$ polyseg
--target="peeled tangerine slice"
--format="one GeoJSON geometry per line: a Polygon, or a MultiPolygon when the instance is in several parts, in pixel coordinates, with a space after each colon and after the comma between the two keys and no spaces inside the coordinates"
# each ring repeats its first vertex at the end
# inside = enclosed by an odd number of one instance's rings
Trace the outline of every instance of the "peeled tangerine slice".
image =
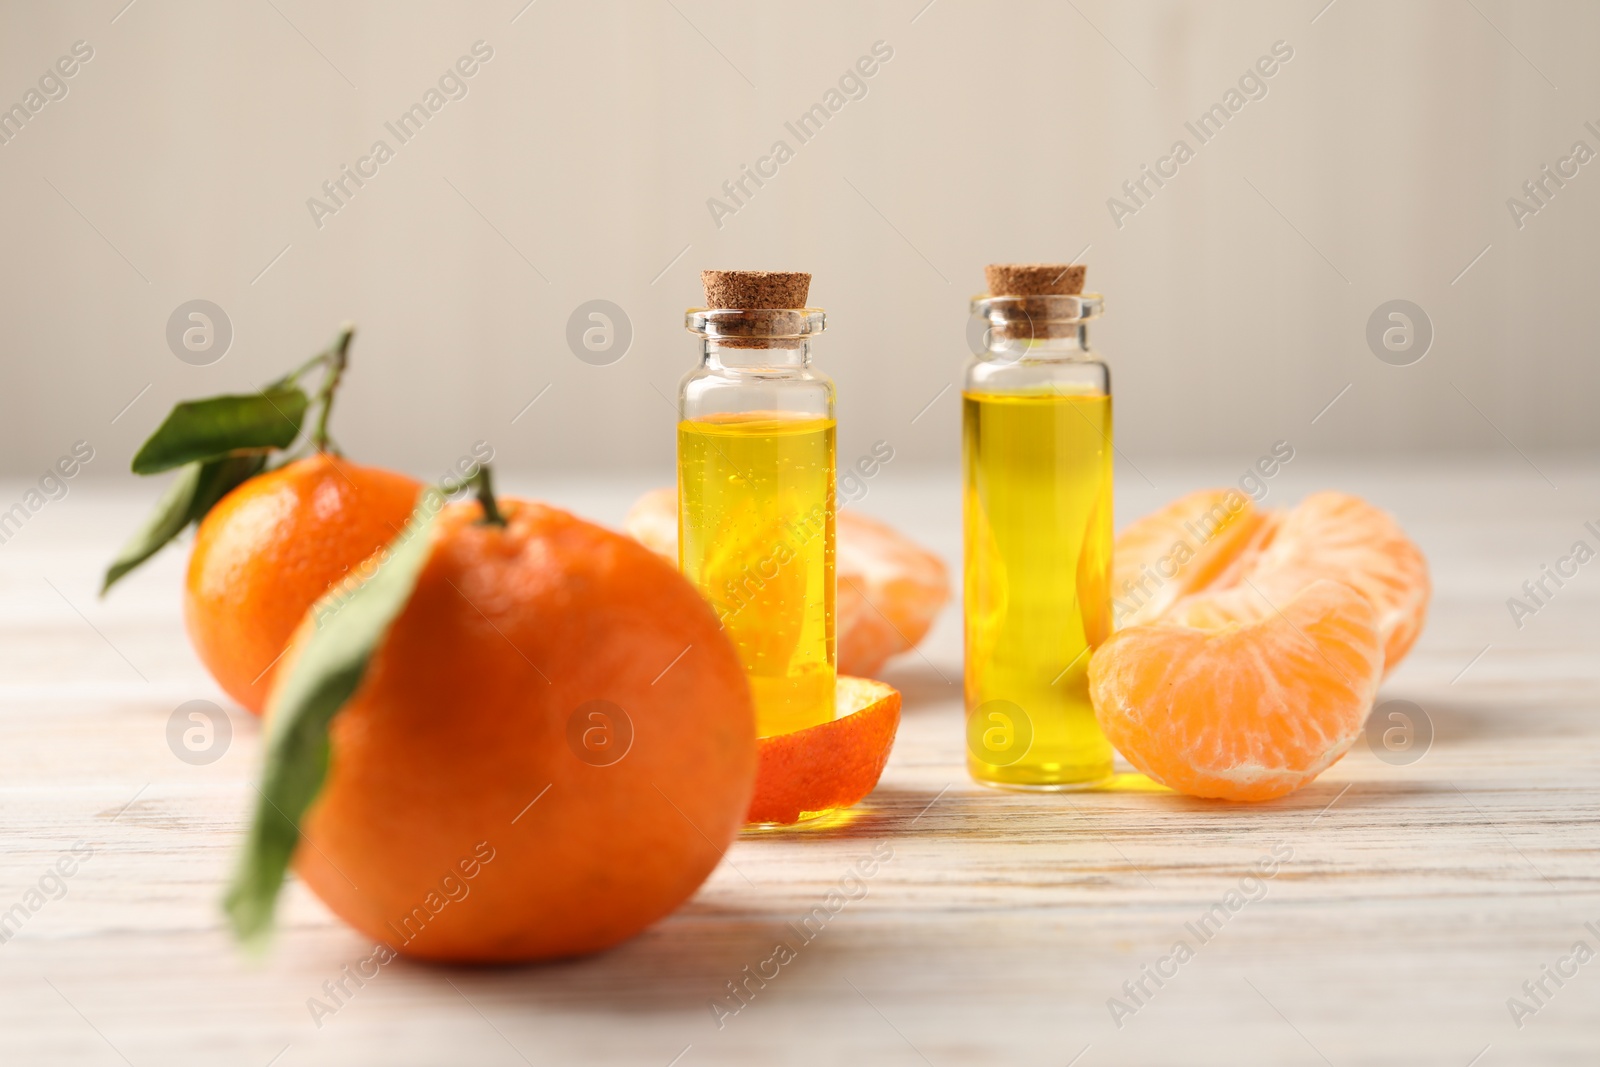
{"type": "Polygon", "coordinates": [[[1186,597],[1157,622],[1121,629],[1096,651],[1089,665],[1090,691],[1100,724],[1113,744],[1141,771],[1165,785],[1194,796],[1254,801],[1280,797],[1304,785],[1340,758],[1356,740],[1382,677],[1384,657],[1379,613],[1367,596],[1340,581],[1315,580],[1287,602],[1276,606],[1246,586],[1186,597]]]}
{"type": "MultiPolygon", "coordinates": [[[[837,514],[837,594],[836,605],[837,667],[843,674],[866,675],[876,674],[890,657],[912,649],[924,637],[951,594],[945,563],[888,526],[846,509],[837,514]]],[[[677,564],[676,491],[669,487],[646,492],[633,506],[624,521],[625,531],[653,551],[677,564]]]]}
{"type": "Polygon", "coordinates": [[[757,784],[745,821],[752,824],[790,825],[858,803],[874,789],[886,764],[899,725],[901,693],[885,683],[841,675],[837,680],[837,719],[808,728],[759,740],[757,784]]]}
{"type": "Polygon", "coordinates": [[[1091,696],[1104,731],[1130,761],[1155,780],[1192,795],[1240,800],[1268,800],[1299,788],[1341,757],[1357,737],[1383,674],[1399,663],[1421,632],[1431,591],[1427,565],[1421,552],[1388,514],[1353,495],[1335,492],[1314,493],[1290,510],[1261,512],[1236,488],[1193,492],[1127,527],[1116,540],[1112,595],[1118,632],[1097,650],[1090,663],[1091,696]]]}
{"type": "Polygon", "coordinates": [[[837,574],[838,670],[853,675],[875,675],[889,658],[917,646],[951,596],[945,563],[886,524],[848,510],[838,512],[837,574]]]}
{"type": "Polygon", "coordinates": [[[1365,594],[1375,607],[1385,647],[1385,672],[1393,669],[1407,653],[1422,630],[1431,589],[1425,557],[1389,514],[1353,495],[1329,491],[1314,493],[1288,511],[1257,511],[1248,497],[1233,488],[1194,491],[1131,524],[1116,539],[1112,585],[1113,613],[1118,626],[1131,626],[1163,619],[1189,595],[1234,589],[1237,604],[1257,600],[1281,606],[1318,578],[1340,581],[1365,594]]]}

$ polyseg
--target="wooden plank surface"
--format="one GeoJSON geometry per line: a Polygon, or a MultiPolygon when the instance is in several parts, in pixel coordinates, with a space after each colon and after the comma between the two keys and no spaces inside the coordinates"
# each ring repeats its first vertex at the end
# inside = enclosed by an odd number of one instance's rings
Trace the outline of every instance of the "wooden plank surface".
{"type": "MultiPolygon", "coordinates": [[[[1590,563],[1518,629],[1504,601],[1580,538],[1600,548],[1600,469],[1540,459],[1538,470],[1508,465],[1291,466],[1271,487],[1270,506],[1326,484],[1361,492],[1394,511],[1429,553],[1437,588],[1430,624],[1412,656],[1379,697],[1415,701],[1433,722],[1434,740],[1418,761],[1392,766],[1362,746],[1302,793],[1255,808],[1201,802],[1123,782],[1118,789],[1064,796],[1007,795],[972,785],[961,766],[959,617],[952,606],[921,653],[901,658],[889,673],[906,695],[903,731],[880,790],[846,824],[822,831],[742,838],[698,895],[676,915],[614,952],[570,964],[481,970],[391,963],[318,1026],[307,1002],[372,948],[294,884],[277,949],[261,963],[243,959],[223,933],[217,901],[242,831],[259,742],[254,720],[234,711],[229,749],[207,767],[180,762],[166,744],[168,717],[186,699],[224,700],[188,650],[177,605],[183,553],[170,552],[105,603],[94,599],[95,576],[154,488],[85,482],[37,514],[0,552],[0,903],[39,902],[0,953],[0,1063],[309,1065],[830,1063],[945,1064],[1591,1064],[1600,1060],[1600,956],[1535,1002],[1521,989],[1583,941],[1600,953],[1600,822],[1600,562],[1590,563]],[[709,1008],[772,948],[872,851],[889,854],[851,901],[735,1014],[709,1008]],[[1280,861],[1272,878],[1250,877],[1275,850],[1280,861]],[[1193,958],[1160,963],[1182,939],[1193,958]],[[1537,1010],[1513,1022],[1511,996],[1537,1010]],[[1193,929],[1219,901],[1224,920],[1193,929]],[[1142,969],[1159,965],[1170,974],[1159,986],[1142,969]],[[49,876],[63,855],[71,877],[49,876]]],[[[914,530],[953,561],[960,545],[953,481],[887,470],[859,506],[914,530]]],[[[1161,470],[1119,473],[1119,514],[1125,519],[1198,484],[1230,481],[1228,468],[1161,470]]],[[[619,482],[521,487],[614,523],[642,483],[619,482]]],[[[0,482],[0,502],[20,499],[25,485],[0,482]]]]}

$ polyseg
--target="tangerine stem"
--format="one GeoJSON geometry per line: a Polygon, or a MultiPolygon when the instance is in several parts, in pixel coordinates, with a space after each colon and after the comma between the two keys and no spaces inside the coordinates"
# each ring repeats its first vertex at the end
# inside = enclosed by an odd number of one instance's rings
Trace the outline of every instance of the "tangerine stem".
{"type": "Polygon", "coordinates": [[[324,350],[309,359],[304,363],[288,374],[270,384],[264,388],[284,387],[296,384],[300,378],[309,371],[326,363],[329,354],[328,350],[324,350]]]}
{"type": "MultiPolygon", "coordinates": [[[[334,343],[325,354],[328,358],[325,373],[317,398],[320,408],[316,425],[312,435],[312,442],[319,452],[330,451],[330,441],[328,433],[328,421],[334,397],[348,363],[348,350],[354,334],[354,325],[347,323],[334,343]]],[[[336,456],[340,453],[335,445],[331,450],[336,456]]]]}
{"type": "Polygon", "coordinates": [[[476,496],[483,510],[482,524],[505,526],[506,521],[495,500],[489,467],[485,463],[478,470],[467,483],[476,486],[476,496]]]}

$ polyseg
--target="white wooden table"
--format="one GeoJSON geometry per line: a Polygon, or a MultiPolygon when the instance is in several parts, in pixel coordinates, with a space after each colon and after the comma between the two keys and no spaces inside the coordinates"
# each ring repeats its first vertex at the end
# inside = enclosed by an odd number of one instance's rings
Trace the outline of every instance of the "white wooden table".
{"type": "MultiPolygon", "coordinates": [[[[1422,759],[1392,766],[1361,745],[1313,786],[1274,804],[1241,808],[1135,788],[1058,797],[994,793],[968,782],[961,763],[959,619],[952,605],[920,654],[902,657],[888,675],[905,693],[904,726],[883,783],[847,827],[740,840],[698,895],[676,915],[610,954],[570,964],[477,970],[393,963],[316,1026],[306,1001],[372,949],[296,884],[288,890],[283,936],[264,963],[245,961],[224,933],[217,902],[241,835],[259,744],[254,719],[236,710],[226,754],[206,767],[177,760],[165,740],[172,710],[191,698],[226,702],[187,649],[177,605],[183,552],[170,552],[103,604],[93,599],[97,572],[156,487],[86,480],[39,512],[0,552],[0,907],[40,902],[0,951],[0,1064],[562,1064],[851,1063],[918,1064],[1539,1064],[1600,1062],[1600,958],[1585,964],[1517,1026],[1506,1005],[1581,940],[1600,950],[1600,562],[1590,563],[1518,631],[1504,601],[1580,538],[1600,547],[1582,523],[1600,519],[1600,467],[1538,459],[1559,492],[1514,456],[1505,466],[1320,467],[1307,456],[1273,482],[1270,505],[1327,485],[1359,491],[1395,512],[1430,555],[1437,588],[1427,632],[1379,698],[1415,701],[1436,733],[1422,759]],[[709,1006],[864,856],[887,846],[893,853],[856,899],[720,1029],[709,1006]],[[1293,855],[1203,942],[1189,929],[1275,847],[1293,855]],[[46,874],[78,841],[95,851],[60,882],[46,874]],[[1181,938],[1195,950],[1186,963],[1158,963],[1181,938]],[[1141,968],[1159,965],[1172,975],[1158,987],[1141,968]],[[1109,997],[1138,1009],[1113,1021],[1109,997]],[[1132,1000],[1123,985],[1143,979],[1147,994],[1132,1000]]],[[[877,479],[861,508],[918,530],[952,560],[959,540],[954,482],[901,468],[877,479]]],[[[1162,471],[1142,465],[1159,489],[1119,471],[1121,521],[1195,485],[1232,481],[1232,466],[1162,471]]],[[[520,486],[613,523],[641,484],[520,486]]],[[[0,508],[21,497],[24,485],[4,483],[0,508]]]]}

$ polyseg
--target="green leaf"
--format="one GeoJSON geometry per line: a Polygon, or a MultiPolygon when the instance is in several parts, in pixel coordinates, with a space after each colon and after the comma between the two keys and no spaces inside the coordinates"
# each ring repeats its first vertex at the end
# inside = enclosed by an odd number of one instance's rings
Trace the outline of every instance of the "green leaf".
{"type": "Polygon", "coordinates": [[[408,525],[389,546],[375,571],[351,593],[335,592],[310,610],[318,619],[288,674],[280,683],[269,711],[263,773],[255,813],[238,870],[223,903],[236,935],[248,945],[260,946],[271,932],[277,896],[300,838],[300,820],[323,787],[329,758],[329,726],[335,714],[358,691],[373,653],[409,600],[431,549],[432,530],[442,497],[437,491],[425,492],[408,525]]]}
{"type": "Polygon", "coordinates": [[[192,463],[185,466],[163,496],[146,522],[124,546],[105,574],[101,591],[102,596],[123,576],[148,559],[179,534],[189,522],[201,473],[201,464],[192,463]]]}
{"type": "Polygon", "coordinates": [[[274,386],[252,394],[220,396],[177,404],[154,434],[144,443],[131,462],[133,472],[141,475],[156,473],[196,461],[206,461],[244,452],[257,452],[288,447],[298,435],[310,398],[296,386],[274,386]]]}
{"type": "Polygon", "coordinates": [[[227,492],[256,474],[264,467],[266,459],[264,455],[248,455],[185,465],[143,526],[126,544],[106,572],[100,593],[103,597],[114,583],[155,554],[192,522],[198,523],[227,492]]]}

